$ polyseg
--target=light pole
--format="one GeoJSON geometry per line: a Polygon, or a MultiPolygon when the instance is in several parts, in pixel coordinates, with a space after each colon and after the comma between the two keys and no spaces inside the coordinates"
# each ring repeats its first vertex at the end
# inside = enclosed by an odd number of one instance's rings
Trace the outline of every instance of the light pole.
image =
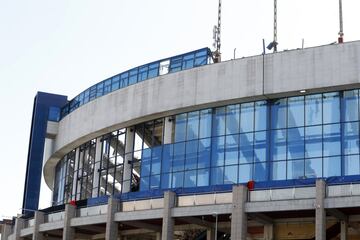
{"type": "Polygon", "coordinates": [[[213,239],[217,240],[217,236],[218,222],[218,216],[217,212],[213,212],[212,214],[215,218],[215,222],[216,220],[215,225],[215,238],[213,239]]]}

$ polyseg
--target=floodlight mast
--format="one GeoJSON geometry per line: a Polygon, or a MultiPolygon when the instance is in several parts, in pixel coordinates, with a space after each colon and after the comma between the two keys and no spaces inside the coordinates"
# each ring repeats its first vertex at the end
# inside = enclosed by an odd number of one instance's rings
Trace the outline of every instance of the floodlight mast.
{"type": "Polygon", "coordinates": [[[343,19],[342,4],[342,0],[339,0],[339,20],[340,30],[339,32],[338,43],[343,43],[344,40],[343,35],[344,37],[343,26],[343,19]]]}
{"type": "Polygon", "coordinates": [[[222,2],[223,1],[219,0],[218,11],[218,22],[217,27],[215,24],[213,31],[213,37],[214,41],[213,46],[215,49],[215,50],[213,53],[213,57],[214,63],[222,62],[221,61],[221,54],[220,50],[221,48],[221,12],[222,2]]]}

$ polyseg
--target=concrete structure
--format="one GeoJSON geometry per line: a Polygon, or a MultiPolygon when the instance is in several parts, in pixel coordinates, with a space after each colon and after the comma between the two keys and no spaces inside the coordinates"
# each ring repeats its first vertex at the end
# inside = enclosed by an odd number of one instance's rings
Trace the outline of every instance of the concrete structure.
{"type": "Polygon", "coordinates": [[[16,219],[14,226],[3,224],[4,239],[231,239],[302,239],[360,239],[360,92],[360,42],[344,43],[263,55],[210,64],[208,50],[204,49],[145,65],[110,78],[88,89],[62,107],[58,121],[49,121],[46,126],[46,148],[44,152],[45,165],[43,171],[46,183],[54,192],[53,207],[16,219]],[[171,69],[164,75],[163,69],[171,69]],[[123,79],[127,81],[121,88],[123,79]]]}

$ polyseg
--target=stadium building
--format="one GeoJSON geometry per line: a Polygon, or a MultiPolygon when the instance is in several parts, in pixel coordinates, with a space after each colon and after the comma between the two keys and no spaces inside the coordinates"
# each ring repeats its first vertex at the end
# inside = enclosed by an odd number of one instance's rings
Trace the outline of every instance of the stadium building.
{"type": "Polygon", "coordinates": [[[70,101],[66,96],[37,92],[34,103],[22,215],[9,222],[2,222],[2,239],[108,239],[164,239],[233,239],[318,239],[360,239],[360,105],[360,41],[266,54],[227,61],[214,64],[208,47],[140,66],[109,78],[87,89],[70,101]],[[53,194],[52,206],[46,209],[38,209],[41,173],[53,194]]]}

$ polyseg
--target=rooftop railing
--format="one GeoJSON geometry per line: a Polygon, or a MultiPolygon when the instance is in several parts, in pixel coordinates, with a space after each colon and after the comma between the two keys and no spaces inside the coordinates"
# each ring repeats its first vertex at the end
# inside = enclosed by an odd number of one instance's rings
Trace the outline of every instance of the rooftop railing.
{"type": "MultiPolygon", "coordinates": [[[[97,98],[122,88],[156,77],[163,75],[201,66],[209,64],[211,59],[211,50],[208,48],[204,48],[197,50],[157,61],[134,68],[122,73],[116,75],[98,83],[90,87],[78,95],[61,108],[60,116],[59,120],[60,120],[73,111],[83,105],[97,98]]],[[[52,120],[56,120],[55,116],[52,120]]]]}

